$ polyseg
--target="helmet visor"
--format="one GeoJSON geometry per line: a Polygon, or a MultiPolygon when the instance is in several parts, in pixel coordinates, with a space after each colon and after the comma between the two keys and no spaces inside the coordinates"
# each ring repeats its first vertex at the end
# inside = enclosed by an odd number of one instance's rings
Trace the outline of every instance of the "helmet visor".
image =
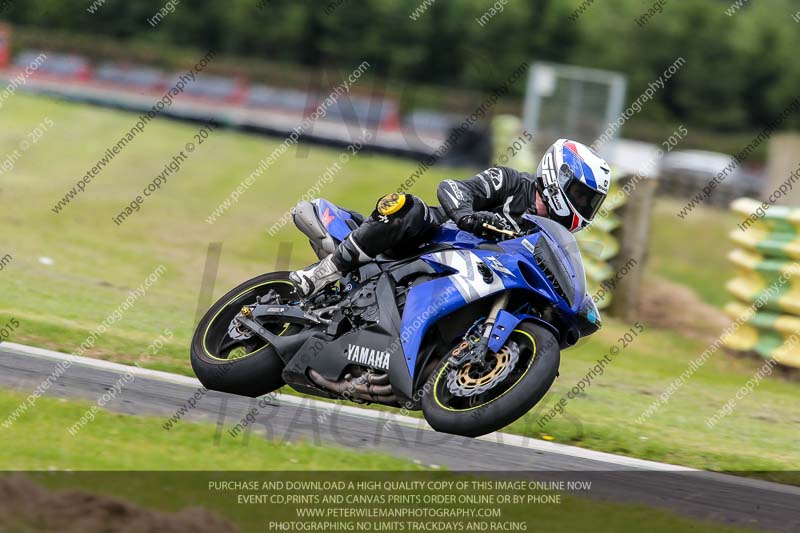
{"type": "Polygon", "coordinates": [[[580,216],[589,221],[593,219],[603,202],[606,195],[591,188],[578,179],[573,177],[569,182],[565,188],[565,194],[567,199],[580,216]]]}

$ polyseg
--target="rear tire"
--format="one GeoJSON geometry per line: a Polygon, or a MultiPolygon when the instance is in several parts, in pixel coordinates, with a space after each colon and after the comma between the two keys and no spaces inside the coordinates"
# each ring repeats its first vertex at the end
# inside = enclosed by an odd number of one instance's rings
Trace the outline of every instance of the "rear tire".
{"type": "Polygon", "coordinates": [[[470,437],[475,437],[499,430],[523,416],[540,401],[550,388],[558,373],[560,362],[560,351],[558,343],[550,331],[532,322],[522,322],[508,338],[519,344],[520,356],[515,369],[491,390],[504,386],[504,392],[495,391],[495,396],[480,403],[487,393],[475,396],[476,405],[465,405],[464,398],[450,395],[446,382],[450,367],[447,357],[443,359],[431,374],[425,386],[426,391],[422,398],[422,410],[427,421],[437,431],[470,437]]]}
{"type": "MultiPolygon", "coordinates": [[[[292,297],[294,286],[289,280],[287,272],[277,272],[259,276],[243,283],[227,293],[208,310],[198,325],[193,337],[190,351],[192,368],[200,381],[207,389],[254,397],[269,393],[284,385],[281,375],[284,365],[275,349],[254,336],[250,345],[260,343],[264,346],[252,346],[251,351],[232,359],[233,350],[224,350],[228,353],[218,353],[216,347],[232,340],[227,334],[228,326],[244,305],[255,303],[256,298],[274,289],[282,296],[292,297]]],[[[301,328],[296,325],[282,325],[272,332],[284,335],[295,333],[301,328]]]]}

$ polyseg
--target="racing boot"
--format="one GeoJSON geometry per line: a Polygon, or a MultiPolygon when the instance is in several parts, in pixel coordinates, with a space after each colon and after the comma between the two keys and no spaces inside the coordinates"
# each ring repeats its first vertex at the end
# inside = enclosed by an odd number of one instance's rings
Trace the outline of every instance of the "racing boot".
{"type": "Polygon", "coordinates": [[[299,294],[305,299],[312,297],[329,285],[342,278],[342,273],[333,261],[333,253],[324,258],[320,262],[305,269],[292,272],[289,277],[296,287],[299,294]]]}

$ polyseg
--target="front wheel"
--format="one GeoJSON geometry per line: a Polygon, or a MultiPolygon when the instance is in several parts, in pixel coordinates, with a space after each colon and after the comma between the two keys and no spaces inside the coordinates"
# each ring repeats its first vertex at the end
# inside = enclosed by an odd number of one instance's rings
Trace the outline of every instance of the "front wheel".
{"type": "Polygon", "coordinates": [[[422,398],[422,407],[425,418],[432,427],[438,431],[470,437],[475,437],[501,429],[527,413],[548,391],[557,375],[560,363],[560,350],[554,335],[546,329],[532,322],[523,322],[512,332],[505,346],[496,353],[488,352],[483,368],[475,368],[469,363],[453,369],[448,357],[444,358],[432,373],[425,386],[426,391],[422,398]]]}

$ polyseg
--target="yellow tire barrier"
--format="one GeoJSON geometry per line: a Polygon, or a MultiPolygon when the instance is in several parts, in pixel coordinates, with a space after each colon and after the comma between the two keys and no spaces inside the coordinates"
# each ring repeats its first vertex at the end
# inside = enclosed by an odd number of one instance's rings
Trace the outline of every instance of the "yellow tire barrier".
{"type": "MultiPolygon", "coordinates": [[[[800,368],[800,317],[783,315],[767,312],[758,312],[747,322],[729,336],[724,339],[725,344],[731,349],[739,351],[753,351],[766,359],[772,359],[782,365],[800,368]]],[[[725,308],[726,314],[735,319],[748,311],[745,305],[738,303],[728,303],[725,308]]]]}
{"type": "Polygon", "coordinates": [[[738,228],[732,231],[730,237],[737,244],[751,250],[759,252],[767,256],[800,260],[800,208],[791,208],[784,206],[772,206],[760,217],[754,223],[748,220],[754,213],[758,213],[763,203],[751,199],[743,198],[735,201],[730,205],[733,211],[744,216],[745,220],[738,228]]]}
{"type": "Polygon", "coordinates": [[[755,352],[765,359],[772,359],[783,365],[800,368],[800,208],[773,206],[764,211],[761,202],[749,199],[738,199],[731,204],[732,210],[743,216],[744,222],[730,233],[731,240],[740,247],[728,253],[728,258],[736,267],[736,277],[726,284],[726,289],[739,301],[728,304],[724,310],[734,319],[744,316],[750,317],[740,328],[724,339],[726,345],[733,350],[755,352]]]}

